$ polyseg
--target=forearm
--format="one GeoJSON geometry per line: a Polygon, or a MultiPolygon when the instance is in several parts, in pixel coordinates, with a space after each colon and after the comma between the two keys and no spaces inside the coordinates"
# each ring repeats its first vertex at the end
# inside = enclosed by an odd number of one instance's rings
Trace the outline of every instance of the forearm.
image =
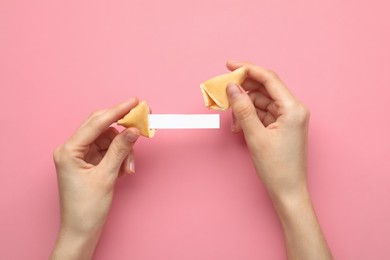
{"type": "Polygon", "coordinates": [[[318,260],[327,259],[332,259],[331,253],[326,243],[312,205],[309,193],[306,187],[295,194],[285,197],[272,195],[272,200],[282,225],[284,234],[288,258],[289,260],[296,259],[304,260],[307,259],[314,259],[318,260]]]}
{"type": "Polygon", "coordinates": [[[59,233],[56,244],[54,248],[50,260],[60,260],[65,259],[69,260],[84,259],[92,259],[95,249],[100,237],[100,232],[92,234],[77,234],[74,232],[62,229],[59,233]]]}

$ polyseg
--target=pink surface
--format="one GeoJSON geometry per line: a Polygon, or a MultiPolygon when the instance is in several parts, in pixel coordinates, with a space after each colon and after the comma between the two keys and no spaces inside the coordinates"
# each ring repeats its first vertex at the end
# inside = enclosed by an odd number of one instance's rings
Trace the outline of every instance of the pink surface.
{"type": "MultiPolygon", "coordinates": [[[[54,148],[65,140],[93,110],[106,107],[135,95],[147,100],[155,113],[206,113],[198,86],[201,81],[226,71],[224,64],[227,59],[247,60],[275,69],[290,87],[311,109],[309,177],[310,187],[318,216],[330,246],[336,259],[389,259],[390,206],[390,122],[388,114],[390,110],[390,28],[390,1],[221,1],[198,0],[194,1],[33,1],[3,0],[0,4],[0,116],[1,120],[0,231],[0,259],[44,259],[48,257],[55,239],[59,221],[59,212],[56,179],[51,155],[54,148]]],[[[95,258],[97,259],[285,259],[281,229],[265,191],[256,176],[242,139],[229,133],[230,113],[222,114],[222,128],[218,130],[188,131],[159,131],[153,140],[140,140],[136,147],[136,175],[119,180],[111,213],[95,258]]]]}

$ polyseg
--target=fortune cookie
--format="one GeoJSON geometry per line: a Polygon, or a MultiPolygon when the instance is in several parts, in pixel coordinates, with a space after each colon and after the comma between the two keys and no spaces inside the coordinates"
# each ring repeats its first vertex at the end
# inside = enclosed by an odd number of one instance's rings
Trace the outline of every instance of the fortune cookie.
{"type": "Polygon", "coordinates": [[[144,136],[149,138],[153,137],[155,133],[155,129],[149,129],[148,116],[150,111],[148,106],[146,102],[142,101],[126,115],[121,119],[117,121],[117,124],[126,127],[126,128],[133,127],[137,128],[140,132],[140,134],[144,136]]]}
{"type": "Polygon", "coordinates": [[[221,110],[227,110],[230,106],[227,95],[226,90],[227,85],[230,83],[242,84],[242,82],[246,79],[247,73],[247,67],[240,67],[232,72],[225,74],[220,75],[210,79],[204,82],[200,85],[201,92],[202,92],[205,105],[207,107],[210,109],[221,110]]]}

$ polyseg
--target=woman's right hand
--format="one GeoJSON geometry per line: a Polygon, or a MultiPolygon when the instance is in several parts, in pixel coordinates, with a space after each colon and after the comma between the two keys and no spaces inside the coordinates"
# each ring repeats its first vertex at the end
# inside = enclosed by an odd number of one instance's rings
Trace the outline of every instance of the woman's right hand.
{"type": "Polygon", "coordinates": [[[248,77],[241,86],[229,85],[226,91],[234,114],[232,128],[233,132],[243,131],[249,149],[258,174],[265,185],[271,198],[283,228],[288,259],[323,259],[330,260],[332,256],[324,238],[313,208],[307,186],[306,170],[307,141],[309,118],[309,111],[302,103],[296,99],[275,73],[263,68],[247,63],[228,62],[227,67],[231,70],[244,66],[248,68],[248,77]]]}
{"type": "Polygon", "coordinates": [[[237,132],[242,129],[257,172],[265,185],[271,197],[277,199],[294,196],[306,190],[306,152],[309,118],[309,111],[288,89],[275,72],[266,69],[249,63],[237,62],[228,62],[227,66],[231,71],[244,66],[248,68],[248,77],[241,86],[229,85],[227,91],[233,112],[232,132],[237,132]]]}

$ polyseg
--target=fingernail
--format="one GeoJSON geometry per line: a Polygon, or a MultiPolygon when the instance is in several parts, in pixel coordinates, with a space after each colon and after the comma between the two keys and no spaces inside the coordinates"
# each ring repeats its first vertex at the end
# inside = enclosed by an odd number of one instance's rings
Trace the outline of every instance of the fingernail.
{"type": "Polygon", "coordinates": [[[234,129],[234,122],[232,120],[231,125],[231,130],[233,133],[234,129]]]}
{"type": "Polygon", "coordinates": [[[236,127],[236,123],[235,120],[236,122],[234,114],[232,111],[232,117],[231,126],[231,130],[233,133],[236,127]]]}
{"type": "Polygon", "coordinates": [[[239,89],[238,85],[234,84],[235,83],[230,83],[227,87],[227,93],[231,99],[233,99],[240,95],[241,93],[240,89],[239,89]]]}
{"type": "Polygon", "coordinates": [[[133,173],[135,173],[135,164],[134,160],[130,160],[129,165],[130,174],[133,173]]]}
{"type": "Polygon", "coordinates": [[[129,99],[128,102],[128,103],[132,103],[136,101],[138,98],[137,97],[133,97],[129,99]]]}

